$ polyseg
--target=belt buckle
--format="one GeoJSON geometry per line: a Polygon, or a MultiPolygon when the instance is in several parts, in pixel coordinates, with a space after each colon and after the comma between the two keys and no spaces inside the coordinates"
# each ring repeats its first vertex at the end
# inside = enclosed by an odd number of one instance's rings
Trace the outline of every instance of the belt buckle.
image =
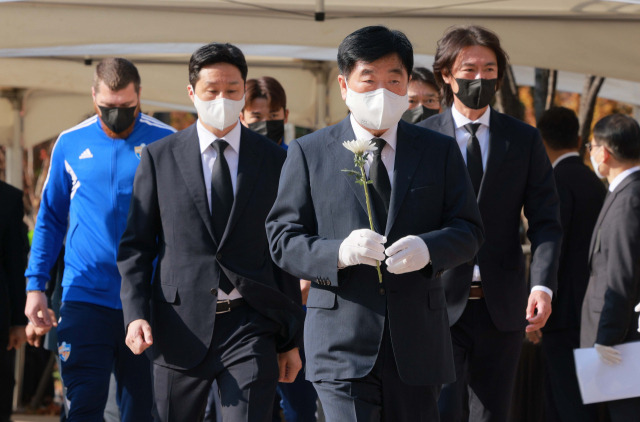
{"type": "Polygon", "coordinates": [[[221,300],[217,301],[216,308],[216,314],[220,314],[229,313],[231,310],[231,305],[230,307],[231,300],[229,299],[224,299],[226,300],[221,300]],[[218,311],[217,307],[218,307],[219,304],[224,304],[222,303],[226,303],[227,307],[226,309],[218,311]]]}

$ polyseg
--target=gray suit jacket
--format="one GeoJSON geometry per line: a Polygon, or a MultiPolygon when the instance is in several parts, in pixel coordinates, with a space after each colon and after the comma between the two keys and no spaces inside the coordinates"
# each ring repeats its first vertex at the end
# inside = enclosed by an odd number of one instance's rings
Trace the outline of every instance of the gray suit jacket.
{"type": "Polygon", "coordinates": [[[406,235],[419,235],[429,247],[432,263],[422,270],[400,275],[391,274],[384,270],[382,291],[374,266],[359,265],[337,270],[340,243],[354,230],[369,227],[363,188],[342,169],[354,169],[353,153],[343,147],[342,142],[355,138],[348,116],[342,122],[291,142],[282,174],[277,198],[267,220],[267,229],[273,259],[285,270],[301,278],[312,280],[307,306],[308,310],[305,326],[306,377],[311,381],[357,378],[367,375],[375,363],[387,318],[399,374],[405,383],[415,385],[441,384],[455,379],[442,276],[444,270],[472,259],[483,239],[482,226],[473,191],[460,153],[453,139],[400,121],[399,126],[390,208],[386,227],[377,227],[376,231],[388,237],[387,247],[406,235]]]}
{"type": "MultiPolygon", "coordinates": [[[[498,329],[505,331],[523,330],[526,324],[525,313],[529,291],[525,278],[525,263],[520,241],[520,217],[523,206],[529,225],[528,235],[533,256],[530,268],[530,286],[542,285],[555,291],[557,283],[558,259],[560,251],[562,232],[560,221],[559,204],[551,165],[546,154],[538,130],[526,124],[492,109],[490,117],[490,133],[488,159],[477,200],[485,230],[486,239],[477,256],[486,303],[493,322],[498,329]]],[[[450,324],[454,324],[461,316],[467,304],[473,271],[474,260],[468,262],[444,273],[450,324]]],[[[450,109],[445,111],[417,124],[455,138],[455,128],[450,109]]]]}
{"type": "Polygon", "coordinates": [[[581,347],[591,347],[596,343],[609,346],[627,342],[640,340],[640,335],[637,331],[637,318],[633,308],[640,300],[640,172],[635,172],[624,179],[616,189],[608,194],[600,213],[591,238],[589,266],[591,273],[582,309],[581,330],[581,347]]]}

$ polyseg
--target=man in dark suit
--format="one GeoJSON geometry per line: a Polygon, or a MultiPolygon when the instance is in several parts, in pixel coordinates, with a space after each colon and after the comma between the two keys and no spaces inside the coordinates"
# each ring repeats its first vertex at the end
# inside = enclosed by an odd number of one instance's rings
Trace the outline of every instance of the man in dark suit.
{"type": "Polygon", "coordinates": [[[8,422],[11,416],[13,403],[15,349],[17,350],[26,340],[25,327],[27,320],[23,312],[26,298],[24,272],[28,252],[26,229],[23,222],[24,212],[22,197],[22,191],[0,180],[0,237],[0,380],[0,422],[8,422]]]}
{"type": "Polygon", "coordinates": [[[243,127],[238,118],[244,102],[247,65],[241,50],[230,44],[211,43],[198,49],[190,59],[188,92],[198,112],[198,123],[144,149],[134,183],[133,196],[127,227],[120,244],[118,263],[123,279],[121,294],[127,330],[127,345],[137,354],[151,346],[157,419],[163,421],[196,421],[204,410],[211,382],[216,379],[220,390],[224,421],[267,421],[271,412],[277,381],[292,382],[301,366],[297,343],[303,319],[298,281],[286,276],[271,262],[264,222],[276,196],[279,176],[286,153],[272,141],[243,127]]]}
{"type": "MultiPolygon", "coordinates": [[[[615,349],[616,345],[640,340],[633,307],[640,299],[640,126],[633,118],[619,114],[613,114],[602,119],[594,126],[592,139],[589,145],[591,161],[596,172],[609,181],[609,189],[591,237],[589,260],[590,277],[582,309],[580,340],[580,347],[594,347],[604,362],[608,364],[617,364],[623,359],[635,359],[633,356],[624,357],[615,349]]],[[[612,422],[637,420],[640,410],[640,397],[606,402],[612,422]]]]}
{"type": "Polygon", "coordinates": [[[462,420],[468,394],[469,421],[505,421],[508,415],[525,326],[527,331],[535,331],[544,325],[551,312],[551,299],[555,288],[562,231],[559,220],[559,203],[553,179],[552,169],[537,130],[517,120],[491,109],[489,105],[502,80],[507,64],[507,57],[494,33],[482,27],[451,27],[438,42],[433,68],[444,103],[449,109],[418,124],[456,138],[466,164],[477,197],[487,240],[475,258],[443,274],[453,342],[457,382],[444,386],[439,403],[443,421],[462,420]],[[526,284],[524,259],[519,236],[521,209],[529,221],[528,236],[531,242],[532,259],[530,279],[531,291],[526,284]]]}
{"type": "Polygon", "coordinates": [[[562,421],[569,422],[577,420],[588,422],[595,419],[594,408],[583,405],[577,381],[573,351],[580,346],[580,314],[589,276],[588,258],[590,238],[606,193],[605,185],[584,163],[578,152],[580,146],[579,123],[574,111],[563,107],[554,107],[544,112],[537,124],[553,169],[554,177],[560,200],[560,212],[563,231],[563,239],[559,262],[557,293],[554,298],[553,311],[540,335],[539,331],[528,333],[534,344],[540,339],[546,367],[546,383],[545,398],[546,418],[548,422],[562,421]]]}
{"type": "Polygon", "coordinates": [[[472,189],[458,149],[452,139],[399,120],[408,107],[407,86],[413,63],[413,48],[404,34],[378,26],[361,28],[345,38],[338,49],[339,82],[343,98],[351,112],[342,122],[290,143],[276,201],[266,223],[273,259],[285,270],[312,283],[307,302],[305,329],[306,375],[318,392],[327,421],[432,421],[438,418],[436,403],[441,383],[454,380],[454,374],[442,276],[444,270],[472,259],[483,239],[482,228],[472,189]],[[375,231],[370,229],[364,190],[344,169],[354,169],[354,155],[342,143],[354,139],[376,144],[365,165],[369,178],[375,231]],[[377,261],[383,261],[381,283],[375,268],[377,261]]]}

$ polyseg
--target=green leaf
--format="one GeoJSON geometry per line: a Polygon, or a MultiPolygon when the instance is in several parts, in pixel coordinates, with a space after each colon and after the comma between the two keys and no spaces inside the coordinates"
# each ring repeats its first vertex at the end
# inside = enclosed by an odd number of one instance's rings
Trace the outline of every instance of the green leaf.
{"type": "Polygon", "coordinates": [[[360,175],[361,174],[353,170],[343,169],[342,172],[344,172],[348,174],[356,177],[360,175]]]}

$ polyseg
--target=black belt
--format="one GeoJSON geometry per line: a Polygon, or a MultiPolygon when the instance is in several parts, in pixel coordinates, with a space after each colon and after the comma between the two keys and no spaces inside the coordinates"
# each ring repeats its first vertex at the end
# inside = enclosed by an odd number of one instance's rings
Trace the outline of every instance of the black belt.
{"type": "Polygon", "coordinates": [[[236,308],[245,304],[245,299],[241,298],[230,300],[229,299],[223,300],[218,300],[216,308],[216,314],[220,314],[227,313],[236,308]]]}

